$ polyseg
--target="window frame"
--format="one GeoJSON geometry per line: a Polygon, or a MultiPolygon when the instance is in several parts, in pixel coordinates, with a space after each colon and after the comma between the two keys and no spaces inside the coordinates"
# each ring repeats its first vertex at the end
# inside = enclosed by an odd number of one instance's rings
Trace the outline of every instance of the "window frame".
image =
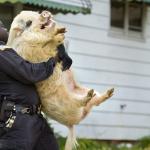
{"type": "MultiPolygon", "coordinates": [[[[146,20],[145,21],[146,17],[146,7],[144,1],[142,4],[143,9],[142,16],[142,27],[141,25],[142,30],[141,32],[133,31],[129,30],[129,1],[127,0],[125,0],[125,6],[124,21],[124,26],[123,28],[113,27],[111,24],[111,14],[110,16],[110,28],[109,35],[115,37],[119,37],[119,38],[121,37],[127,39],[133,39],[142,41],[144,40],[145,42],[145,28],[146,22],[145,24],[146,20]]],[[[111,2],[110,3],[110,10],[112,9],[111,2]]],[[[111,11],[109,12],[111,13],[111,11]]]]}

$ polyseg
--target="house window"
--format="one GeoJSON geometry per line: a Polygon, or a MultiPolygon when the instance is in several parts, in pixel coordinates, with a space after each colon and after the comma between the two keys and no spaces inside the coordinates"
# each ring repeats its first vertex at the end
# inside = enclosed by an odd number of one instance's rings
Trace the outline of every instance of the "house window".
{"type": "Polygon", "coordinates": [[[144,15],[144,2],[141,0],[137,1],[133,0],[111,0],[111,27],[112,31],[119,32],[123,34],[121,35],[134,36],[138,36],[136,35],[142,36],[143,31],[144,15]]]}

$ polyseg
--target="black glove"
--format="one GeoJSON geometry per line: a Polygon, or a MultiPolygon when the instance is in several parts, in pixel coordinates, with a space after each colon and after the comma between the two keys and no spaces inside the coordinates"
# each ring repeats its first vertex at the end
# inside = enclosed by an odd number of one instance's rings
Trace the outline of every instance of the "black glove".
{"type": "Polygon", "coordinates": [[[61,62],[62,60],[62,67],[63,65],[62,71],[64,71],[70,68],[72,64],[72,59],[70,58],[65,50],[65,48],[63,44],[59,45],[57,49],[58,50],[57,57],[56,55],[58,62],[61,62]]]}
{"type": "Polygon", "coordinates": [[[45,61],[46,65],[47,72],[49,75],[53,74],[54,68],[56,66],[57,60],[54,58],[56,57],[53,57],[49,58],[49,59],[46,63],[45,61]]]}

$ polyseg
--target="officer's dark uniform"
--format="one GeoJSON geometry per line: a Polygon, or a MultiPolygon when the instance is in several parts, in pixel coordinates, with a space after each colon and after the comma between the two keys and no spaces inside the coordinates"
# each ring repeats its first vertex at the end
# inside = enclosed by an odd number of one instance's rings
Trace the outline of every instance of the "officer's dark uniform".
{"type": "MultiPolygon", "coordinates": [[[[51,75],[53,71],[55,64],[55,59],[51,58],[46,62],[34,64],[28,62],[24,60],[12,49],[8,49],[4,51],[0,51],[0,95],[1,99],[0,106],[1,115],[0,120],[0,150],[59,150],[58,145],[52,131],[48,125],[46,121],[41,114],[38,114],[39,110],[40,100],[34,85],[37,82],[45,79],[51,75]],[[12,123],[8,119],[12,117],[10,116],[14,116],[17,118],[13,119],[12,127],[5,127],[12,123]]],[[[63,63],[63,70],[67,69],[71,66],[72,62],[70,58],[65,52],[64,46],[62,44],[58,49],[59,53],[59,57],[63,63]]]]}

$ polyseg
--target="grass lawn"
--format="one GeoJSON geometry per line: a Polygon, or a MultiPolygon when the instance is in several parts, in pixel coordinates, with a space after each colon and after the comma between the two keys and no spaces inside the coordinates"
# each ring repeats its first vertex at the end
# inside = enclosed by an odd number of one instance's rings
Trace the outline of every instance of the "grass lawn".
{"type": "MultiPolygon", "coordinates": [[[[76,150],[150,150],[150,137],[145,137],[132,144],[128,142],[123,142],[116,144],[115,144],[112,142],[106,142],[90,140],[82,139],[78,139],[78,142],[80,146],[76,148],[78,149],[76,150]]],[[[60,138],[58,139],[59,143],[59,144],[61,148],[61,150],[63,150],[65,144],[65,140],[64,138],[60,138]]]]}

